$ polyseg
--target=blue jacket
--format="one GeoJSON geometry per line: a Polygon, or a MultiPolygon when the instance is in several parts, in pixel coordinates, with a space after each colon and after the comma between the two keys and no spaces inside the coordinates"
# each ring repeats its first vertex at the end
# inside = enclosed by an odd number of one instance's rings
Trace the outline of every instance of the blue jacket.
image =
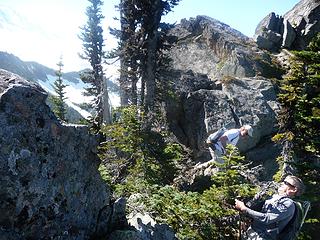
{"type": "Polygon", "coordinates": [[[262,233],[268,237],[268,239],[276,239],[277,235],[281,232],[291,219],[294,215],[295,207],[293,200],[288,197],[278,195],[274,195],[271,199],[266,200],[262,208],[262,211],[260,212],[255,211],[247,207],[246,214],[254,220],[251,226],[252,229],[257,232],[262,233]]]}

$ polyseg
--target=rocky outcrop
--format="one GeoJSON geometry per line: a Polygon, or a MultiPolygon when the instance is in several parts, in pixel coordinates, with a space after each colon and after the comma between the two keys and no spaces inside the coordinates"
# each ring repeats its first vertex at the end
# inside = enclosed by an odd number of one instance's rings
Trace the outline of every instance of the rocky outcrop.
{"type": "Polygon", "coordinates": [[[260,48],[269,50],[274,51],[278,50],[281,46],[282,40],[282,35],[284,31],[283,23],[283,19],[281,16],[277,16],[272,12],[263,19],[258,25],[256,29],[254,38],[257,44],[260,48]]]}
{"type": "MultiPolygon", "coordinates": [[[[280,68],[266,51],[262,51],[248,38],[226,25],[208,17],[200,16],[193,19],[184,20],[169,32],[178,40],[175,46],[169,51],[169,55],[172,59],[174,68],[170,73],[166,73],[163,77],[173,82],[172,87],[172,94],[166,99],[167,117],[172,131],[181,143],[192,150],[192,161],[181,176],[176,179],[175,183],[184,189],[191,190],[199,190],[198,186],[210,185],[210,175],[214,174],[214,169],[202,169],[198,171],[196,166],[211,159],[208,149],[204,145],[205,141],[209,134],[223,126],[229,128],[238,127],[242,124],[249,124],[253,126],[254,132],[253,137],[242,139],[237,145],[242,154],[247,154],[254,165],[266,163],[258,157],[261,152],[270,151],[264,160],[275,163],[275,157],[278,151],[277,147],[270,144],[265,144],[277,130],[276,118],[279,107],[276,98],[276,90],[269,78],[280,78],[284,72],[280,68]],[[260,151],[255,151],[258,147],[260,151]]],[[[274,29],[279,28],[279,24],[276,22],[269,25],[274,29]]],[[[270,169],[269,176],[274,174],[274,165],[270,165],[270,169]]]]}
{"type": "Polygon", "coordinates": [[[88,130],[85,126],[69,125],[63,125],[56,118],[45,103],[47,95],[40,87],[4,70],[0,70],[0,182],[1,186],[0,195],[0,234],[3,239],[85,239],[111,231],[109,222],[112,217],[112,207],[110,203],[110,195],[109,188],[103,182],[97,169],[99,161],[95,152],[97,143],[94,137],[88,134],[88,130]]]}
{"type": "Polygon", "coordinates": [[[320,0],[302,0],[297,4],[295,5],[293,9],[288,12],[284,15],[284,19],[288,21],[295,30],[297,36],[292,44],[291,48],[300,50],[305,49],[311,40],[316,34],[320,32],[320,0]]]}
{"type": "Polygon", "coordinates": [[[244,152],[252,148],[258,144],[262,138],[270,135],[276,131],[276,117],[279,106],[276,100],[276,93],[273,85],[268,79],[262,78],[237,78],[235,77],[214,82],[202,75],[186,72],[188,73],[180,73],[179,81],[177,81],[174,90],[178,97],[179,101],[170,101],[168,98],[168,118],[171,123],[171,127],[180,141],[194,150],[194,156],[199,158],[209,160],[208,152],[202,147],[209,133],[214,131],[223,126],[232,127],[236,127],[242,124],[251,124],[254,128],[254,133],[252,138],[248,138],[244,141],[240,142],[238,146],[240,150],[244,152]]]}
{"type": "Polygon", "coordinates": [[[172,64],[176,70],[187,71],[191,70],[192,72],[207,75],[209,79],[217,79],[224,76],[251,77],[259,75],[266,77],[272,77],[281,78],[281,72],[272,62],[270,56],[257,48],[255,43],[247,37],[239,32],[233,29],[227,25],[216,20],[205,16],[199,16],[188,20],[184,19],[175,27],[170,31],[170,35],[174,36],[178,39],[176,44],[170,51],[170,57],[174,60],[172,64]]]}
{"type": "Polygon", "coordinates": [[[89,134],[87,126],[61,124],[57,119],[46,104],[47,93],[37,84],[28,82],[17,75],[0,69],[0,211],[0,240],[50,239],[57,240],[113,239],[168,240],[175,239],[174,231],[164,224],[158,224],[149,217],[138,213],[127,221],[126,214],[126,201],[123,197],[115,201],[111,200],[109,187],[102,180],[98,170],[100,162],[96,154],[97,142],[95,137],[89,134]]]}
{"type": "MultiPolygon", "coordinates": [[[[277,93],[271,79],[276,78],[281,79],[288,66],[289,52],[284,49],[277,55],[267,51],[262,51],[261,48],[276,52],[281,48],[299,49],[304,48],[319,29],[319,8],[320,2],[316,0],[303,0],[284,16],[279,16],[274,13],[270,14],[261,21],[256,29],[255,42],[227,25],[209,17],[199,16],[188,20],[184,19],[169,32],[178,40],[168,53],[172,61],[173,70],[168,74],[163,75],[164,80],[173,82],[172,98],[166,98],[167,114],[171,129],[180,142],[192,150],[192,161],[196,163],[209,161],[210,157],[204,143],[208,135],[222,126],[235,127],[245,124],[252,124],[254,131],[254,137],[239,142],[238,146],[241,152],[247,154],[247,159],[255,164],[263,164],[268,173],[264,175],[264,179],[274,174],[277,167],[275,159],[280,151],[279,146],[272,144],[269,140],[277,130],[277,113],[280,107],[276,98],[277,93]],[[265,158],[261,159],[262,153],[265,158]]],[[[197,173],[189,178],[193,180],[197,173]]]]}
{"type": "MultiPolygon", "coordinates": [[[[254,43],[240,33],[226,25],[208,17],[199,16],[194,19],[182,20],[180,24],[173,28],[170,33],[178,39],[177,43],[169,53],[173,61],[174,70],[170,74],[170,79],[174,79],[173,90],[175,97],[171,100],[167,98],[167,113],[171,128],[182,143],[194,150],[194,158],[207,159],[209,154],[203,151],[203,144],[208,134],[224,125],[238,126],[242,123],[252,124],[255,130],[254,137],[238,145],[241,151],[246,151],[257,145],[262,138],[275,132],[276,112],[279,107],[276,101],[276,94],[272,83],[265,76],[271,77],[272,74],[282,76],[277,65],[273,65],[271,57],[267,54],[254,48],[254,43]]],[[[276,22],[272,28],[278,28],[276,22]]]]}
{"type": "Polygon", "coordinates": [[[275,13],[271,13],[264,18],[258,25],[256,29],[254,38],[257,44],[260,48],[272,51],[279,51],[280,48],[294,49],[299,50],[305,49],[311,40],[320,30],[320,0],[303,0],[294,6],[295,7],[283,16],[276,16],[275,13]]]}
{"type": "Polygon", "coordinates": [[[281,47],[288,49],[291,47],[296,37],[296,33],[294,29],[288,20],[285,20],[284,23],[284,28],[282,42],[281,47]]]}

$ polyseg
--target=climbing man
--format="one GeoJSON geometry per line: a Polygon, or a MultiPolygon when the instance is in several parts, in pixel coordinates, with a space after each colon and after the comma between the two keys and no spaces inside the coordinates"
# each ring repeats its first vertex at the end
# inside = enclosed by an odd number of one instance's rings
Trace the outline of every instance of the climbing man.
{"type": "Polygon", "coordinates": [[[227,145],[227,144],[231,144],[235,146],[238,142],[240,138],[244,138],[249,135],[251,138],[253,135],[253,128],[249,125],[244,125],[241,127],[236,129],[224,130],[223,128],[214,133],[210,134],[206,141],[207,145],[209,148],[210,154],[212,159],[208,161],[203,163],[199,163],[194,167],[197,169],[204,169],[211,165],[211,164],[215,162],[216,163],[223,164],[224,162],[223,158],[222,158],[225,153],[225,149],[227,145]]]}
{"type": "Polygon", "coordinates": [[[207,145],[208,143],[209,147],[210,154],[212,158],[211,162],[223,163],[224,162],[222,158],[222,157],[225,153],[225,149],[227,145],[227,144],[231,144],[235,146],[236,146],[240,138],[244,138],[249,135],[251,138],[253,135],[253,128],[249,125],[244,125],[238,129],[231,129],[226,131],[215,141],[214,142],[213,138],[215,134],[216,133],[210,134],[207,140],[207,145]]]}
{"type": "Polygon", "coordinates": [[[295,176],[289,175],[284,180],[280,185],[278,189],[278,193],[274,195],[270,199],[266,200],[262,208],[261,212],[253,210],[248,207],[241,201],[235,199],[235,208],[243,212],[248,216],[254,220],[251,225],[248,229],[243,239],[256,240],[273,240],[278,239],[279,235],[289,222],[294,215],[295,209],[295,204],[292,198],[298,196],[302,194],[304,190],[304,185],[301,179],[295,176]]]}

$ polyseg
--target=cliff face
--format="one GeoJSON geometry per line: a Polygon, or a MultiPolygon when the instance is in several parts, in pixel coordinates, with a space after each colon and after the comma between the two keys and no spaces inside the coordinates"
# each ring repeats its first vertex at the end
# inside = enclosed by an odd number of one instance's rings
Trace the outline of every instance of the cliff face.
{"type": "Polygon", "coordinates": [[[269,55],[257,48],[256,44],[249,38],[225,24],[211,18],[204,16],[199,16],[188,20],[184,19],[174,28],[169,33],[177,38],[177,43],[171,50],[169,55],[173,60],[172,64],[176,70],[187,71],[191,70],[195,73],[205,74],[212,80],[225,76],[252,77],[259,75],[267,77],[281,77],[281,73],[272,63],[269,55]]]}
{"type": "Polygon", "coordinates": [[[102,181],[97,169],[99,162],[95,152],[97,144],[94,137],[89,135],[87,127],[81,126],[62,125],[56,118],[45,103],[46,93],[40,87],[4,70],[0,70],[0,180],[1,184],[0,197],[0,235],[6,239],[48,239],[52,237],[63,239],[87,239],[95,234],[100,234],[110,230],[110,224],[111,210],[109,189],[102,181]]]}
{"type": "Polygon", "coordinates": [[[163,81],[172,82],[172,92],[166,100],[167,114],[170,123],[170,127],[181,143],[192,149],[193,157],[193,164],[210,160],[210,156],[204,145],[205,140],[209,134],[222,126],[233,127],[238,127],[242,124],[249,124],[253,126],[254,132],[252,138],[242,139],[238,145],[239,149],[255,165],[263,164],[262,172],[256,172],[256,176],[262,180],[269,180],[277,169],[276,157],[280,155],[281,147],[272,143],[271,138],[277,131],[277,115],[280,108],[277,98],[277,88],[273,85],[274,79],[281,79],[287,66],[287,59],[290,55],[287,50],[282,50],[281,54],[274,55],[273,51],[278,51],[282,48],[295,49],[304,49],[313,37],[319,32],[320,2],[316,0],[302,0],[295,7],[282,17],[272,13],[265,17],[257,26],[255,39],[250,39],[227,25],[216,20],[205,16],[198,16],[188,20],[184,19],[170,31],[171,36],[177,41],[168,54],[172,61],[172,72],[163,74],[163,81]]]}
{"type": "MultiPolygon", "coordinates": [[[[222,126],[233,127],[238,127],[242,124],[251,124],[254,129],[254,138],[247,138],[239,143],[239,148],[243,153],[261,144],[263,138],[269,137],[276,132],[276,117],[279,106],[276,100],[276,92],[270,78],[280,78],[283,72],[274,61],[272,56],[266,52],[259,49],[254,42],[237,31],[218,21],[204,16],[199,16],[189,20],[183,20],[170,32],[178,41],[168,54],[173,60],[170,78],[174,82],[173,86],[174,98],[167,98],[167,111],[170,124],[172,130],[181,142],[192,149],[195,162],[211,160],[208,151],[202,146],[209,133],[218,129],[222,126]]],[[[276,152],[278,148],[273,148],[271,143],[267,147],[276,152]]],[[[251,155],[254,159],[260,153],[256,153],[251,155]]]]}
{"type": "Polygon", "coordinates": [[[297,35],[296,39],[294,40],[292,48],[297,49],[304,49],[308,45],[311,40],[320,30],[320,0],[302,0],[291,10],[284,15],[284,20],[289,22],[293,27],[297,35]]]}

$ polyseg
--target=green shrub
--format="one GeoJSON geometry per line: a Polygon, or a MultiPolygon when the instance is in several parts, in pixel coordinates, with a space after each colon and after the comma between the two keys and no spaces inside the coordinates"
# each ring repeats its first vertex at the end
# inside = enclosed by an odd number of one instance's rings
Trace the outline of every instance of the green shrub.
{"type": "Polygon", "coordinates": [[[246,180],[240,175],[239,171],[242,167],[242,162],[244,158],[240,156],[238,151],[234,146],[228,146],[226,161],[225,164],[218,165],[222,170],[212,177],[215,184],[209,189],[202,193],[192,192],[182,192],[171,186],[158,187],[152,190],[152,193],[144,200],[149,212],[153,213],[157,221],[169,224],[176,232],[178,239],[196,239],[200,240],[219,239],[238,239],[238,212],[232,208],[235,199],[238,195],[245,199],[251,198],[255,193],[257,189],[246,182],[246,180]]]}
{"type": "MultiPolygon", "coordinates": [[[[317,206],[320,202],[319,193],[320,195],[319,187],[315,183],[319,182],[320,176],[319,166],[317,162],[319,158],[320,150],[320,133],[319,129],[320,123],[320,92],[319,88],[320,84],[320,33],[318,33],[307,49],[303,51],[293,51],[294,56],[291,60],[290,71],[284,80],[280,82],[280,92],[278,99],[282,106],[282,110],[279,116],[279,123],[282,132],[276,135],[273,139],[277,141],[281,141],[285,140],[293,146],[290,150],[289,154],[296,159],[294,164],[307,187],[307,191],[302,197],[311,202],[311,206],[317,206]]],[[[306,223],[303,227],[306,229],[301,235],[301,239],[310,239],[310,234],[315,234],[320,225],[319,222],[308,221],[312,219],[319,219],[319,213],[310,210],[307,217],[306,223]]],[[[282,166],[284,162],[284,158],[279,158],[279,165],[282,166]]],[[[279,179],[279,173],[276,177],[279,179]]]]}
{"type": "Polygon", "coordinates": [[[100,144],[99,151],[99,155],[105,168],[105,172],[109,172],[110,177],[106,177],[107,173],[104,173],[106,179],[111,179],[111,183],[118,194],[130,195],[132,193],[139,192],[143,181],[150,185],[157,184],[161,185],[170,184],[174,178],[177,170],[176,166],[182,156],[182,149],[180,145],[168,140],[164,133],[144,130],[143,126],[144,122],[144,115],[135,107],[118,108],[115,119],[112,125],[103,126],[101,131],[106,140],[100,144]]]}

